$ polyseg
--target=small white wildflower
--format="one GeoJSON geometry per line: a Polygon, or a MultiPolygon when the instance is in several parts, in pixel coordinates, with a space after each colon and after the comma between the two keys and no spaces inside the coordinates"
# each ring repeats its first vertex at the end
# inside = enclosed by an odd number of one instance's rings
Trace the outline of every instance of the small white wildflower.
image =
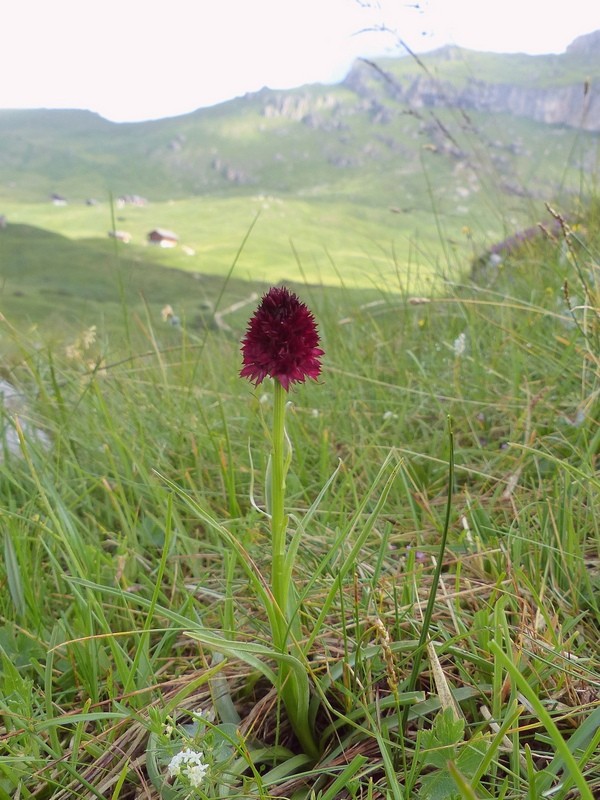
{"type": "Polygon", "coordinates": [[[191,786],[195,788],[199,787],[208,769],[208,765],[204,761],[202,752],[195,751],[190,748],[184,748],[172,758],[167,768],[168,773],[170,777],[187,778],[191,786]]]}
{"type": "Polygon", "coordinates": [[[183,755],[184,751],[180,751],[174,756],[172,758],[168,765],[167,770],[170,777],[179,777],[181,769],[181,765],[183,761],[183,755]]]}
{"type": "Polygon", "coordinates": [[[206,764],[198,764],[188,768],[187,773],[188,778],[192,787],[196,788],[200,786],[208,769],[206,764]]]}
{"type": "Polygon", "coordinates": [[[265,393],[260,396],[259,401],[261,405],[265,405],[269,403],[270,401],[270,395],[266,393],[265,393]]]}
{"type": "Polygon", "coordinates": [[[162,308],[161,313],[161,317],[163,322],[168,322],[174,314],[173,308],[169,303],[162,308]]]}
{"type": "Polygon", "coordinates": [[[88,360],[86,364],[88,371],[100,377],[107,377],[108,373],[107,374],[106,362],[104,358],[99,360],[88,360]]]}
{"type": "Polygon", "coordinates": [[[97,327],[93,325],[83,332],[81,338],[81,342],[84,350],[88,350],[91,346],[96,340],[97,327]]]}
{"type": "Polygon", "coordinates": [[[320,414],[319,409],[313,408],[311,411],[311,416],[317,418],[315,417],[319,417],[320,414]]]}
{"type": "Polygon", "coordinates": [[[75,360],[80,359],[82,354],[78,347],[74,343],[66,346],[65,350],[65,354],[68,360],[75,360]]]}
{"type": "Polygon", "coordinates": [[[453,345],[454,353],[457,358],[461,357],[465,353],[467,340],[466,339],[466,334],[463,332],[454,340],[453,345]]]}
{"type": "Polygon", "coordinates": [[[383,413],[383,420],[385,421],[397,419],[398,415],[393,412],[389,410],[383,413]]]}

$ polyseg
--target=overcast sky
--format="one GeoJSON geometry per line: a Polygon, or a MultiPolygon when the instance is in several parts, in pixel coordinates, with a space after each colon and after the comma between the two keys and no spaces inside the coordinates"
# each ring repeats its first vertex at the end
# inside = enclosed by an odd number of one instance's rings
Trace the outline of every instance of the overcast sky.
{"type": "Polygon", "coordinates": [[[281,89],[314,82],[332,83],[342,79],[356,56],[399,55],[398,36],[419,53],[450,42],[472,49],[501,52],[560,53],[577,36],[600,28],[600,0],[570,0],[566,3],[549,0],[355,0],[113,0],[0,0],[0,108],[88,108],[114,121],[137,120],[178,115],[268,86],[281,89]],[[396,36],[364,29],[383,27],[396,31],[396,36]]]}

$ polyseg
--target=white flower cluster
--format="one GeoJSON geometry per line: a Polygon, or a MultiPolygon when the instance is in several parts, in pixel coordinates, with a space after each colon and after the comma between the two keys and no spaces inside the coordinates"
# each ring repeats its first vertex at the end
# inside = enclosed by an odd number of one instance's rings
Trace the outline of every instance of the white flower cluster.
{"type": "Polygon", "coordinates": [[[453,345],[454,352],[456,357],[459,358],[464,354],[466,350],[467,340],[466,334],[463,332],[454,340],[453,345]]]}
{"type": "Polygon", "coordinates": [[[208,769],[208,765],[204,761],[202,752],[195,751],[190,748],[185,748],[175,755],[171,760],[168,766],[168,774],[172,777],[183,777],[188,779],[190,784],[194,788],[199,787],[208,769]]]}

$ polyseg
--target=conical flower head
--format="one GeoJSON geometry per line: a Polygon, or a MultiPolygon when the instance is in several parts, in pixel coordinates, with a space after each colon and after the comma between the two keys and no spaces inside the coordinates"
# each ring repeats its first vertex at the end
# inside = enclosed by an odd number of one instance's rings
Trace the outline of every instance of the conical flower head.
{"type": "Polygon", "coordinates": [[[317,379],[321,370],[320,358],[324,353],[319,347],[319,338],[315,318],[308,308],[295,294],[284,287],[273,287],[264,295],[258,308],[250,320],[242,344],[243,366],[240,375],[258,385],[268,376],[278,381],[287,392],[292,383],[305,381],[306,377],[317,379]]]}

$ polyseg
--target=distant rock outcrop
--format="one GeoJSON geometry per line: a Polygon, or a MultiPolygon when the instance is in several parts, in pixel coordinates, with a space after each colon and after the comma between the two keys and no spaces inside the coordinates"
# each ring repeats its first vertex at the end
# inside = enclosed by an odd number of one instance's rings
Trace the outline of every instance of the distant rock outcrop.
{"type": "Polygon", "coordinates": [[[548,124],[560,124],[592,131],[600,131],[600,87],[579,84],[570,86],[552,87],[545,89],[518,87],[505,84],[487,84],[482,81],[474,80],[456,97],[457,104],[467,109],[498,112],[507,112],[519,116],[527,117],[548,124]]]}
{"type": "MultiPolygon", "coordinates": [[[[467,77],[462,84],[437,79],[427,71],[401,80],[363,60],[357,60],[343,84],[364,99],[373,100],[382,93],[406,105],[415,113],[422,109],[454,106],[469,110],[497,113],[506,113],[529,118],[542,123],[576,127],[600,133],[600,84],[588,80],[570,84],[565,82],[564,73],[553,85],[550,81],[543,87],[534,87],[503,82],[491,82],[475,77],[467,77]]],[[[600,30],[576,39],[558,59],[594,59],[600,51],[600,30]]],[[[456,60],[461,52],[459,48],[448,47],[436,52],[439,59],[456,60]]]]}
{"type": "Polygon", "coordinates": [[[292,93],[279,92],[273,93],[269,92],[262,111],[263,115],[268,118],[279,117],[284,117],[290,120],[300,121],[316,111],[336,109],[337,103],[335,96],[328,94],[316,97],[309,93],[290,92],[292,93]]]}
{"type": "Polygon", "coordinates": [[[230,183],[241,185],[246,185],[252,182],[250,176],[243,170],[223,161],[219,156],[215,156],[212,160],[211,165],[212,169],[216,171],[220,176],[230,183]]]}
{"type": "Polygon", "coordinates": [[[566,53],[575,54],[597,58],[600,51],[600,29],[591,33],[579,36],[566,48],[566,53]]]}

